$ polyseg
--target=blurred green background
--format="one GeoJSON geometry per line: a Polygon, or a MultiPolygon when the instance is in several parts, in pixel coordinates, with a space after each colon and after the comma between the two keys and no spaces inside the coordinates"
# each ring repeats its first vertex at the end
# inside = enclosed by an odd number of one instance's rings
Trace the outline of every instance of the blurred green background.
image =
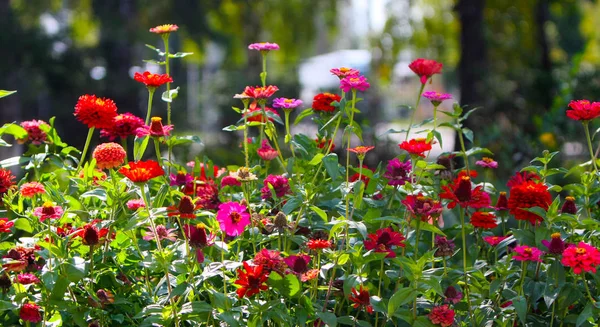
{"type": "MultiPolygon", "coordinates": [[[[444,69],[426,89],[449,92],[463,105],[482,108],[468,120],[468,126],[475,131],[475,144],[491,148],[500,164],[500,174],[508,175],[545,150],[562,150],[562,160],[587,159],[581,125],[567,120],[564,113],[569,100],[584,98],[598,101],[600,93],[600,2],[584,0],[265,0],[181,0],[159,1],[135,0],[0,0],[0,89],[18,90],[17,94],[0,100],[0,113],[2,122],[57,118],[56,125],[66,142],[81,147],[87,129],[73,118],[73,108],[80,94],[93,94],[114,99],[121,112],[131,112],[140,116],[145,115],[147,96],[145,88],[131,78],[135,71],[158,71],[158,67],[144,63],[143,59],[155,59],[155,53],[143,44],[162,47],[161,38],[147,31],[151,27],[166,23],[179,24],[179,31],[171,35],[171,44],[175,51],[195,52],[192,56],[174,62],[172,74],[181,91],[173,106],[176,133],[201,135],[204,145],[179,154],[181,162],[205,153],[219,164],[240,163],[242,158],[237,150],[241,136],[220,130],[240,119],[230,107],[242,105],[231,97],[246,86],[259,84],[260,54],[247,50],[247,44],[262,41],[277,42],[282,50],[270,53],[268,82],[281,88],[276,96],[301,97],[308,108],[315,93],[323,91],[337,91],[336,79],[328,73],[329,68],[344,66],[359,68],[373,85],[359,106],[363,113],[359,118],[365,132],[364,144],[377,146],[377,151],[367,157],[367,165],[390,159],[399,153],[393,134],[382,135],[390,128],[402,129],[408,118],[407,106],[413,105],[418,91],[418,80],[407,67],[414,58],[423,57],[444,62],[444,69]]],[[[166,104],[156,98],[153,113],[166,117],[166,104]]],[[[418,117],[422,119],[431,114],[431,105],[423,100],[418,117]]],[[[309,123],[294,130],[315,135],[309,123]]],[[[21,149],[16,147],[2,157],[17,155],[21,149]]]]}

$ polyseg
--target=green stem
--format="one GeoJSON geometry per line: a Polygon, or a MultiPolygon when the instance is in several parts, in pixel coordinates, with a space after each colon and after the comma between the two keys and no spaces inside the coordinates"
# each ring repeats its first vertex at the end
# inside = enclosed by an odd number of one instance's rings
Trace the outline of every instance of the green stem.
{"type": "Polygon", "coordinates": [[[130,160],[128,160],[128,156],[127,151],[128,153],[128,147],[127,138],[121,138],[121,144],[124,150],[126,155],[125,156],[125,161],[126,163],[130,160]]]}
{"type": "Polygon", "coordinates": [[[259,145],[261,145],[264,138],[264,133],[266,122],[268,122],[268,118],[266,114],[265,105],[265,100],[261,100],[260,103],[261,101],[260,107],[261,105],[261,122],[259,136],[259,145]]]}
{"type": "MultiPolygon", "coordinates": [[[[470,294],[469,287],[469,281],[467,267],[467,255],[466,238],[466,234],[465,213],[464,209],[461,205],[459,208],[459,212],[461,224],[462,241],[463,255],[463,269],[465,288],[465,298],[468,306],[469,316],[471,316],[471,305],[469,295],[470,294]]],[[[472,317],[471,318],[471,322],[473,322],[472,317]]]]}
{"type": "Polygon", "coordinates": [[[405,139],[405,141],[407,141],[409,136],[410,131],[414,120],[414,118],[420,102],[421,96],[423,92],[425,85],[426,84],[422,84],[420,88],[419,95],[418,95],[415,107],[412,112],[406,134],[405,139]]]}
{"type": "Polygon", "coordinates": [[[244,120],[244,137],[243,141],[245,160],[245,165],[248,169],[250,167],[249,164],[248,142],[247,140],[248,138],[248,133],[247,116],[247,112],[248,106],[246,100],[244,103],[244,112],[243,116],[244,120]]]}
{"type": "Polygon", "coordinates": [[[591,293],[585,277],[585,273],[584,273],[581,275],[583,283],[585,287],[588,297],[592,303],[593,304],[597,303],[596,302],[596,301],[593,297],[591,293]]]}
{"type": "MultiPolygon", "coordinates": [[[[465,166],[468,174],[470,173],[468,156],[466,150],[462,129],[459,131],[458,132],[459,140],[461,147],[461,152],[464,158],[465,162],[465,166]]],[[[458,119],[457,120],[457,124],[459,124],[458,119]]]]}
{"type": "MultiPolygon", "coordinates": [[[[384,261],[382,258],[379,273],[378,292],[378,297],[381,298],[381,291],[382,279],[384,272],[384,261]]],[[[378,317],[379,319],[379,312],[376,312],[375,323],[375,327],[377,327],[379,322],[378,317]]]]}
{"type": "MultiPolygon", "coordinates": [[[[165,33],[164,35],[163,33],[163,40],[165,48],[165,64],[166,74],[170,76],[170,72],[169,55],[170,57],[169,48],[169,44],[168,39],[170,34],[169,33],[165,33]]],[[[167,124],[171,126],[171,102],[167,102],[167,124]]],[[[166,82],[167,93],[170,97],[171,84],[169,81],[167,84],[166,82]]]]}
{"type": "Polygon", "coordinates": [[[155,88],[149,86],[148,91],[149,94],[148,99],[147,113],[146,117],[145,124],[149,126],[151,117],[152,104],[153,100],[153,96],[155,92],[155,88]]]}
{"type": "Polygon", "coordinates": [[[289,143],[290,143],[290,147],[291,152],[293,157],[295,158],[295,153],[293,145],[293,144],[289,142],[291,141],[290,124],[289,122],[290,112],[289,110],[284,110],[285,118],[286,135],[284,140],[286,144],[289,143]]]}
{"type": "Polygon", "coordinates": [[[523,295],[524,293],[524,280],[527,273],[526,266],[526,261],[522,261],[521,269],[522,271],[520,280],[519,285],[520,283],[519,295],[523,295]]]}
{"type": "Polygon", "coordinates": [[[584,121],[582,122],[584,127],[586,138],[588,144],[588,148],[590,153],[591,160],[593,165],[594,171],[597,175],[598,171],[598,170],[592,146],[590,133],[589,130],[589,121],[584,121]]]}
{"type": "Polygon", "coordinates": [[[262,73],[260,77],[261,77],[262,87],[266,87],[266,83],[267,71],[266,66],[267,68],[267,62],[266,53],[261,52],[262,58],[262,73]]]}
{"type": "Polygon", "coordinates": [[[92,138],[95,127],[90,127],[88,133],[82,154],[77,167],[76,171],[79,172],[80,168],[81,168],[90,144],[91,142],[91,138],[92,138]]]}
{"type": "Polygon", "coordinates": [[[163,166],[163,163],[160,150],[159,142],[158,138],[154,138],[155,152],[156,152],[157,160],[161,167],[163,166]]]}

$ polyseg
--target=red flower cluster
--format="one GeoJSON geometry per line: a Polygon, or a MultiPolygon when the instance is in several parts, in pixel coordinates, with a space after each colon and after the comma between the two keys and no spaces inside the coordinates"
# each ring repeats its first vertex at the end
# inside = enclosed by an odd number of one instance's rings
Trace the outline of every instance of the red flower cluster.
{"type": "Polygon", "coordinates": [[[434,60],[430,60],[421,58],[418,58],[409,64],[409,68],[417,75],[420,77],[420,83],[425,84],[429,78],[436,74],[442,73],[441,72],[443,64],[438,62],[434,60]]]}
{"type": "Polygon", "coordinates": [[[146,71],[142,73],[136,72],[134,75],[134,80],[138,82],[143,83],[147,88],[151,89],[155,89],[167,83],[172,83],[173,81],[172,77],[167,74],[155,74],[148,72],[150,71],[146,71]]]}
{"type": "Polygon", "coordinates": [[[596,248],[584,242],[579,242],[578,246],[571,246],[564,250],[561,262],[567,267],[572,267],[575,274],[580,274],[583,272],[591,272],[596,273],[596,268],[600,263],[600,251],[596,248]]]}
{"type": "Polygon", "coordinates": [[[93,95],[82,95],[79,99],[76,105],[74,114],[77,119],[78,120],[90,128],[110,128],[113,124],[113,120],[117,115],[117,108],[115,103],[111,99],[105,98],[100,98],[93,95]]]}
{"type": "Polygon", "coordinates": [[[510,193],[510,197],[508,201],[508,206],[510,214],[514,215],[516,220],[528,220],[533,226],[544,219],[541,216],[522,209],[527,208],[540,207],[545,210],[547,210],[552,200],[551,196],[546,185],[529,180],[511,188],[510,193]]]}
{"type": "Polygon", "coordinates": [[[333,102],[337,102],[341,101],[341,96],[335,94],[329,93],[321,93],[316,95],[313,99],[312,108],[315,111],[330,113],[336,110],[336,107],[332,105],[333,102]]]}
{"type": "Polygon", "coordinates": [[[421,157],[425,157],[424,152],[428,151],[432,149],[432,143],[427,141],[425,138],[418,138],[416,139],[412,139],[408,141],[405,141],[399,144],[400,149],[407,151],[410,155],[416,155],[421,157]]]}
{"type": "Polygon", "coordinates": [[[260,292],[268,289],[266,282],[268,278],[269,273],[263,272],[263,265],[253,266],[249,265],[247,262],[243,262],[244,270],[240,269],[237,270],[238,275],[238,279],[233,283],[240,286],[236,292],[239,298],[241,298],[245,296],[250,297],[260,292]]]}
{"type": "Polygon", "coordinates": [[[600,116],[600,102],[594,102],[592,103],[588,100],[578,100],[576,101],[571,101],[569,104],[569,108],[566,112],[567,117],[574,120],[583,121],[589,121],[596,118],[600,116]]]}

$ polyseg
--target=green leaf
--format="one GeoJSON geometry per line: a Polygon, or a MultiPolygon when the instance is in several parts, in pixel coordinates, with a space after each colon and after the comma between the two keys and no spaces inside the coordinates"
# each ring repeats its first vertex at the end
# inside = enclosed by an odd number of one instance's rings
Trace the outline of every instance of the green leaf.
{"type": "Polygon", "coordinates": [[[589,320],[587,319],[593,316],[593,311],[594,305],[590,302],[589,301],[583,310],[579,315],[576,322],[576,327],[578,327],[584,324],[584,323],[589,320]]]}
{"type": "Polygon", "coordinates": [[[169,54],[169,58],[182,58],[187,56],[195,54],[192,52],[178,52],[174,54],[169,54]]]}
{"type": "Polygon", "coordinates": [[[317,316],[326,324],[330,327],[334,327],[337,326],[337,318],[335,314],[330,312],[316,312],[317,316]]]}
{"type": "Polygon", "coordinates": [[[322,220],[324,221],[328,221],[327,213],[323,210],[315,206],[311,206],[310,208],[313,212],[317,213],[322,220]]]}
{"type": "Polygon", "coordinates": [[[150,49],[155,51],[159,56],[164,56],[166,53],[159,49],[149,44],[145,44],[146,47],[150,49]]]}
{"type": "Polygon", "coordinates": [[[311,160],[309,163],[309,165],[313,165],[313,166],[318,164],[321,163],[321,162],[325,156],[323,153],[317,153],[311,160]]]}
{"type": "Polygon", "coordinates": [[[32,233],[33,231],[33,229],[28,219],[24,218],[18,218],[14,223],[14,227],[17,229],[22,230],[28,233],[32,233]]]}
{"type": "Polygon", "coordinates": [[[202,144],[202,142],[199,136],[195,135],[187,135],[183,136],[174,136],[167,139],[165,143],[169,146],[173,147],[175,146],[193,144],[202,144]]]}
{"type": "Polygon", "coordinates": [[[146,137],[138,138],[137,135],[134,141],[134,158],[137,159],[141,159],[143,156],[148,145],[150,138],[149,136],[144,136],[146,137]]]}
{"type": "Polygon", "coordinates": [[[417,297],[418,293],[412,288],[402,288],[392,295],[388,303],[388,316],[393,316],[397,309],[403,305],[408,303],[412,301],[417,297]]]}
{"type": "Polygon", "coordinates": [[[522,324],[523,325],[525,325],[526,321],[527,313],[527,302],[524,296],[518,296],[512,299],[513,303],[513,305],[522,324]]]}
{"type": "Polygon", "coordinates": [[[462,127],[462,132],[466,139],[473,143],[473,140],[474,136],[473,131],[465,127],[463,129],[462,127]]]}
{"type": "Polygon", "coordinates": [[[293,125],[297,125],[299,123],[305,118],[311,115],[312,115],[313,111],[312,108],[308,108],[299,113],[295,120],[294,119],[293,125]]]}
{"type": "Polygon", "coordinates": [[[338,159],[337,154],[333,153],[329,154],[323,158],[323,162],[326,170],[329,175],[332,179],[332,180],[336,180],[340,175],[338,159]]]}
{"type": "Polygon", "coordinates": [[[16,308],[18,307],[10,301],[0,300],[0,311],[12,310],[16,308]]]}
{"type": "Polygon", "coordinates": [[[173,90],[163,92],[161,99],[166,102],[171,103],[172,101],[173,100],[177,98],[180,87],[176,87],[178,88],[172,89],[173,90]]]}
{"type": "Polygon", "coordinates": [[[144,62],[157,65],[166,65],[166,62],[165,61],[161,61],[149,59],[150,60],[143,60],[143,62],[144,62]]]}
{"type": "Polygon", "coordinates": [[[0,98],[2,98],[8,96],[17,92],[16,90],[14,91],[0,90],[0,98]]]}
{"type": "Polygon", "coordinates": [[[269,275],[268,284],[272,287],[278,290],[280,294],[287,298],[291,298],[298,294],[300,290],[300,282],[295,274],[288,274],[283,277],[278,273],[274,272],[269,275]]]}

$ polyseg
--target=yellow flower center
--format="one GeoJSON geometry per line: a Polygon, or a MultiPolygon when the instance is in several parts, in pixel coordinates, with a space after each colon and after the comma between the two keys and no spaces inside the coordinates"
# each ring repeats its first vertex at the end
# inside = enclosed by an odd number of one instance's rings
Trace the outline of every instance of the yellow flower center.
{"type": "Polygon", "coordinates": [[[531,255],[532,253],[532,248],[526,248],[525,250],[524,248],[524,253],[531,255]]]}
{"type": "Polygon", "coordinates": [[[561,238],[561,234],[557,232],[552,234],[551,233],[551,238],[554,239],[559,239],[561,238]]]}
{"type": "Polygon", "coordinates": [[[582,248],[577,248],[576,251],[577,254],[586,254],[587,250],[586,252],[586,249],[582,248]]]}

